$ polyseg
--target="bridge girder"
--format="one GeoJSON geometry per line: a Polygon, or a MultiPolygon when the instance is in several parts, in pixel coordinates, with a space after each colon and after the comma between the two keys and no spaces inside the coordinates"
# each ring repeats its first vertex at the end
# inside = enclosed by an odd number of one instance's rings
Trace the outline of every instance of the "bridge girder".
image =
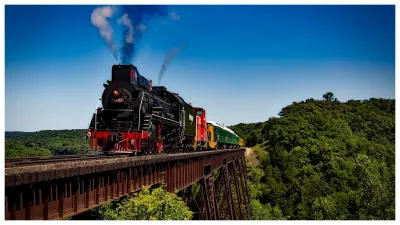
{"type": "Polygon", "coordinates": [[[180,154],[166,155],[154,158],[127,157],[127,159],[107,162],[80,162],[71,167],[58,165],[47,165],[47,170],[40,167],[6,169],[5,208],[5,220],[35,220],[64,219],[91,209],[121,197],[128,196],[140,190],[143,185],[152,185],[164,182],[168,192],[180,191],[199,183],[202,191],[202,202],[200,219],[249,219],[250,214],[244,206],[249,204],[245,166],[244,149],[233,149],[204,152],[199,152],[188,154],[180,154]],[[216,179],[212,176],[215,172],[219,175],[216,179]],[[228,211],[229,218],[224,217],[228,211]],[[223,199],[219,197],[223,192],[223,199]],[[235,193],[231,192],[233,187],[235,193]]]}

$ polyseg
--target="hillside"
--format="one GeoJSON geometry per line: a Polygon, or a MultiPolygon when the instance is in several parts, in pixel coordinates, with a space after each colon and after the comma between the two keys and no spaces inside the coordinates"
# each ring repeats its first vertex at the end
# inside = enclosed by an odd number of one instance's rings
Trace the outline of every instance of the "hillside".
{"type": "Polygon", "coordinates": [[[20,157],[54,155],[81,154],[87,153],[87,150],[89,146],[85,139],[85,130],[81,129],[75,130],[47,130],[35,132],[5,132],[5,158],[16,157],[20,157]]]}
{"type": "MultiPolygon", "coordinates": [[[[352,100],[345,102],[338,102],[331,93],[326,93],[323,100],[309,99],[289,105],[282,109],[278,118],[271,118],[264,122],[249,124],[240,124],[229,127],[244,138],[247,146],[252,148],[246,151],[249,168],[250,188],[255,219],[343,219],[376,220],[395,219],[395,100],[389,99],[352,100]]],[[[6,133],[5,158],[38,155],[63,154],[85,154],[89,144],[85,141],[85,130],[62,130],[60,131],[43,131],[28,133],[6,133]]]]}
{"type": "Polygon", "coordinates": [[[262,219],[267,215],[271,215],[267,219],[279,218],[274,216],[273,212],[288,219],[395,219],[395,100],[386,99],[352,100],[343,103],[336,100],[331,93],[327,93],[324,100],[307,99],[306,101],[296,102],[282,109],[279,118],[271,118],[265,122],[253,124],[240,124],[229,127],[245,138],[248,146],[253,146],[255,156],[251,157],[252,162],[257,158],[256,164],[250,163],[251,194],[256,200],[254,204],[256,216],[262,219]]]}

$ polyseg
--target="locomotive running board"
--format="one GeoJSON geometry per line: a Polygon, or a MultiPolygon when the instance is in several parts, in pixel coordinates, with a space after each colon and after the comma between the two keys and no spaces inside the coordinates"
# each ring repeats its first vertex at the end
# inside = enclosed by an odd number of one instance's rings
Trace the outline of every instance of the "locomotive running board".
{"type": "Polygon", "coordinates": [[[157,117],[170,122],[177,124],[179,124],[179,122],[173,120],[163,117],[159,116],[155,114],[152,114],[153,117],[157,117]]]}
{"type": "Polygon", "coordinates": [[[122,111],[120,112],[127,111],[134,111],[136,110],[126,109],[103,109],[103,111],[122,111]]]}

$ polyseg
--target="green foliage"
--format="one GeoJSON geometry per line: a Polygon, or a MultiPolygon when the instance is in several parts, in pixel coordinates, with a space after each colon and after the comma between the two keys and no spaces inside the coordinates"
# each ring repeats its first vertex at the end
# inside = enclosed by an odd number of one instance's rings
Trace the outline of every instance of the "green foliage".
{"type": "Polygon", "coordinates": [[[5,139],[9,139],[15,137],[23,136],[31,133],[32,132],[28,132],[12,131],[9,131],[5,132],[5,139]]]}
{"type": "Polygon", "coordinates": [[[333,101],[338,99],[334,98],[334,96],[332,92],[327,92],[327,93],[323,95],[323,98],[328,101],[333,101]]]}
{"type": "MultiPolygon", "coordinates": [[[[372,98],[368,100],[360,101],[352,100],[342,103],[334,99],[333,93],[326,93],[323,100],[310,99],[300,102],[296,102],[282,109],[280,113],[281,118],[270,118],[267,122],[258,123],[256,130],[254,124],[240,124],[230,128],[238,132],[249,132],[254,129],[259,133],[254,150],[260,161],[257,166],[249,169],[250,188],[251,196],[259,200],[261,205],[270,204],[271,208],[277,207],[281,210],[284,217],[290,219],[316,219],[320,220],[333,219],[360,219],[364,220],[373,219],[395,219],[395,100],[378,99],[372,98]]],[[[265,212],[260,214],[270,215],[265,212]]]]}
{"type": "Polygon", "coordinates": [[[356,156],[355,165],[355,171],[360,183],[360,189],[358,193],[359,197],[359,203],[361,208],[359,214],[360,219],[366,220],[370,219],[374,220],[381,219],[394,219],[395,211],[395,182],[394,184],[395,179],[394,168],[392,170],[386,166],[385,162],[373,159],[365,155],[360,154],[356,156]]]}
{"type": "Polygon", "coordinates": [[[39,147],[33,147],[29,148],[22,145],[22,144],[10,141],[5,141],[5,150],[6,148],[5,154],[5,158],[23,157],[42,156],[50,156],[51,152],[47,149],[39,147]]]}
{"type": "Polygon", "coordinates": [[[25,133],[23,132],[6,132],[6,136],[11,137],[6,140],[5,151],[6,158],[15,157],[41,156],[44,155],[55,155],[86,154],[90,144],[86,143],[85,130],[81,129],[76,130],[46,130],[42,131],[25,133]]]}
{"type": "Polygon", "coordinates": [[[251,200],[251,206],[253,214],[253,220],[286,220],[286,219],[282,214],[282,212],[278,206],[272,207],[271,208],[271,204],[267,203],[266,205],[261,204],[258,200],[251,200]]]}
{"type": "Polygon", "coordinates": [[[100,213],[105,220],[189,220],[192,218],[193,214],[185,204],[183,200],[175,194],[170,193],[165,191],[164,187],[156,188],[152,190],[148,187],[144,187],[138,195],[132,198],[129,198],[121,203],[116,204],[116,208],[111,205],[113,204],[107,204],[101,208],[100,213]]]}
{"type": "Polygon", "coordinates": [[[262,136],[261,132],[263,128],[264,124],[260,122],[258,123],[245,124],[241,123],[233,126],[229,126],[227,127],[231,129],[242,138],[245,142],[246,146],[250,147],[254,146],[258,143],[261,143],[263,139],[262,140],[262,136]]]}

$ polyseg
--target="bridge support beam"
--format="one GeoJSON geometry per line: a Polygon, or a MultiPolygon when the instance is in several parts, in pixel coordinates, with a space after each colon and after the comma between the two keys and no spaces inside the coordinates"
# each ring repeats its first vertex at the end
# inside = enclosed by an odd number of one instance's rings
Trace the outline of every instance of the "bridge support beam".
{"type": "Polygon", "coordinates": [[[35,164],[30,166],[5,168],[5,220],[41,220],[64,219],[94,208],[121,197],[128,196],[140,190],[143,185],[153,185],[164,182],[168,192],[172,192],[185,190],[187,203],[194,200],[196,207],[195,211],[200,213],[200,219],[220,220],[250,218],[247,211],[249,202],[244,156],[244,148],[201,152],[196,152],[189,154],[178,154],[136,157],[113,157],[67,162],[61,161],[45,164],[35,164]],[[192,195],[197,192],[190,188],[194,186],[200,186],[201,200],[192,195]],[[202,206],[197,207],[200,201],[202,206]]]}
{"type": "Polygon", "coordinates": [[[200,182],[202,188],[201,205],[201,214],[199,219],[204,220],[237,220],[251,219],[249,208],[249,202],[247,187],[247,183],[243,177],[244,171],[241,165],[242,156],[224,165],[214,172],[216,176],[209,175],[202,179],[200,182]]]}

